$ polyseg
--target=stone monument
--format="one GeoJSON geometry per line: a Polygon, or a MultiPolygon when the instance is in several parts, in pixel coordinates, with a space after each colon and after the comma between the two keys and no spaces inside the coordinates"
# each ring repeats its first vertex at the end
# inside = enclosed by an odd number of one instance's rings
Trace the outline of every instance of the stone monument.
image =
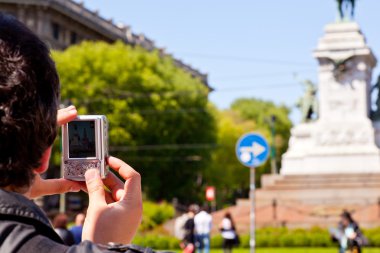
{"type": "Polygon", "coordinates": [[[357,23],[353,22],[336,22],[326,26],[324,35],[319,41],[317,48],[314,52],[314,57],[319,61],[319,82],[318,86],[319,100],[318,119],[311,122],[303,122],[292,129],[288,150],[283,156],[281,174],[286,175],[297,174],[326,174],[349,173],[380,173],[380,132],[370,119],[371,107],[371,82],[372,70],[376,64],[376,59],[368,45],[357,23]]]}
{"type": "MultiPolygon", "coordinates": [[[[340,16],[340,21],[325,26],[325,33],[320,39],[313,55],[319,63],[317,87],[306,89],[305,94],[302,98],[305,102],[302,112],[302,122],[292,129],[288,149],[282,158],[282,168],[279,175],[266,175],[262,177],[262,188],[257,191],[257,206],[263,213],[257,213],[258,221],[262,226],[280,224],[296,227],[327,226],[335,225],[339,218],[339,214],[345,209],[350,210],[361,226],[368,227],[379,226],[380,186],[380,96],[376,101],[377,111],[372,110],[371,93],[375,88],[379,94],[380,88],[380,79],[373,81],[376,85],[371,85],[372,71],[377,61],[357,23],[352,21],[348,21],[350,13],[340,16]],[[318,100],[317,104],[309,102],[314,99],[318,100]]],[[[340,1],[348,4],[352,1],[340,1]]]]}
{"type": "MultiPolygon", "coordinates": [[[[371,85],[372,71],[376,64],[376,58],[367,44],[358,24],[349,20],[349,15],[353,16],[354,0],[337,0],[340,14],[337,22],[328,24],[313,54],[319,63],[318,82],[315,86],[311,81],[304,81],[305,93],[298,103],[302,114],[302,122],[292,129],[288,149],[282,158],[282,168],[279,174],[262,175],[261,188],[256,190],[256,222],[258,227],[275,226],[304,227],[323,226],[327,227],[336,226],[342,210],[349,210],[361,227],[369,227],[380,226],[380,98],[379,93],[376,102],[377,111],[371,110],[371,90],[380,91],[380,78],[374,81],[375,85],[371,85]]],[[[250,204],[248,200],[239,200],[236,206],[229,210],[241,227],[247,223],[250,204]]]]}

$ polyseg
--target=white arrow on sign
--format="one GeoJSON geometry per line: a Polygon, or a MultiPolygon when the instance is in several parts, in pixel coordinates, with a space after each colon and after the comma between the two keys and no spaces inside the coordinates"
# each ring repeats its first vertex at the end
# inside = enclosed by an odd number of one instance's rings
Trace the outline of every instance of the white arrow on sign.
{"type": "Polygon", "coordinates": [[[253,142],[251,147],[245,146],[247,147],[241,147],[240,150],[241,153],[252,153],[254,157],[256,157],[265,152],[266,148],[258,143],[257,142],[253,142]]]}

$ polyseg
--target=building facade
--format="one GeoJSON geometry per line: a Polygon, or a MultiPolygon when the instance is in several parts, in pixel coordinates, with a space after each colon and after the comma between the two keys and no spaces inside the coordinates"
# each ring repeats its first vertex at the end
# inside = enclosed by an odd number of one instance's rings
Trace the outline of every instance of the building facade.
{"type": "Polygon", "coordinates": [[[130,27],[125,25],[115,25],[112,19],[107,20],[99,15],[98,11],[92,11],[84,7],[83,2],[79,3],[71,0],[0,0],[0,11],[8,13],[16,17],[25,24],[33,31],[53,49],[58,50],[63,50],[71,45],[77,44],[84,40],[90,40],[95,41],[99,40],[111,43],[119,40],[131,45],[138,45],[150,51],[156,49],[160,51],[162,55],[172,57],[175,64],[189,73],[195,78],[199,78],[209,89],[207,74],[204,74],[179,60],[174,58],[169,54],[165,53],[164,49],[160,49],[156,47],[153,41],[142,34],[136,34],[132,32],[130,27]]]}

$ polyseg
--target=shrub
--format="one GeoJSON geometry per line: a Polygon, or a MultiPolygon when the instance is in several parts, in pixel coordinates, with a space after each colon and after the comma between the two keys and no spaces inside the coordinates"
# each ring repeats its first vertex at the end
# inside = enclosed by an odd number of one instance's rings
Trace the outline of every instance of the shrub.
{"type": "MultiPolygon", "coordinates": [[[[315,227],[309,230],[303,229],[295,229],[291,230],[286,228],[276,228],[270,227],[256,230],[256,247],[306,247],[310,246],[319,247],[326,247],[334,245],[331,239],[327,230],[321,228],[315,227]]],[[[249,235],[242,235],[240,248],[249,248],[249,235]]]]}
{"type": "Polygon", "coordinates": [[[309,238],[306,233],[295,233],[293,237],[293,246],[298,247],[305,247],[310,245],[310,241],[309,238]]]}
{"type": "MultiPolygon", "coordinates": [[[[267,247],[271,246],[271,235],[263,233],[259,233],[261,234],[257,234],[256,239],[256,246],[259,247],[267,247]]],[[[248,240],[249,242],[249,238],[248,236],[248,240]]],[[[249,244],[248,245],[249,247],[249,244]]]]}
{"type": "Polygon", "coordinates": [[[168,238],[168,240],[169,245],[168,249],[178,249],[180,248],[179,244],[180,246],[180,242],[177,238],[173,237],[172,237],[168,238]]]}
{"type": "Polygon", "coordinates": [[[174,216],[175,211],[173,207],[165,202],[158,204],[152,202],[146,201],[144,201],[143,206],[143,218],[142,223],[140,227],[140,231],[146,231],[154,229],[154,228],[163,223],[174,216]]]}
{"type": "Polygon", "coordinates": [[[380,247],[380,234],[371,233],[371,234],[366,235],[366,236],[369,241],[369,246],[374,247],[380,247]]]}
{"type": "Polygon", "coordinates": [[[309,234],[310,246],[315,247],[327,247],[332,245],[332,241],[329,235],[325,233],[324,234],[316,233],[311,233],[309,234]]]}
{"type": "Polygon", "coordinates": [[[294,245],[294,235],[290,234],[283,234],[279,239],[279,246],[284,247],[293,247],[294,245]]]}
{"type": "Polygon", "coordinates": [[[170,236],[163,236],[152,234],[146,234],[144,235],[137,235],[134,239],[132,243],[141,246],[145,247],[149,247],[157,250],[170,249],[179,249],[179,240],[174,237],[170,236]]]}
{"type": "MultiPolygon", "coordinates": [[[[280,228],[266,228],[256,230],[256,246],[260,248],[269,247],[325,247],[336,246],[332,241],[327,230],[318,228],[313,228],[309,230],[299,229],[291,230],[280,228]]],[[[166,236],[149,233],[137,235],[132,242],[135,244],[160,250],[166,249],[171,250],[178,250],[180,241],[176,238],[172,236],[166,236]]],[[[380,247],[380,229],[369,229],[364,231],[365,236],[369,239],[370,246],[375,247],[380,247]]],[[[223,238],[219,235],[211,237],[211,248],[221,248],[223,243],[223,238]]],[[[240,235],[240,243],[239,248],[249,248],[250,236],[246,234],[244,235],[240,235]]]]}
{"type": "Polygon", "coordinates": [[[369,229],[363,230],[363,232],[364,236],[368,239],[369,245],[369,247],[380,247],[380,228],[371,228],[373,229],[369,229]]]}
{"type": "Polygon", "coordinates": [[[223,239],[221,235],[215,235],[217,236],[213,236],[211,239],[210,246],[213,248],[222,248],[223,243],[223,239]]]}
{"type": "Polygon", "coordinates": [[[242,248],[249,248],[250,246],[250,236],[248,235],[240,235],[240,243],[239,247],[242,248]]]}
{"type": "Polygon", "coordinates": [[[280,246],[280,243],[279,238],[282,236],[278,234],[268,234],[268,247],[276,247],[280,246]]]}
{"type": "Polygon", "coordinates": [[[157,237],[156,239],[155,248],[160,249],[169,249],[169,239],[167,238],[161,237],[157,237]]]}

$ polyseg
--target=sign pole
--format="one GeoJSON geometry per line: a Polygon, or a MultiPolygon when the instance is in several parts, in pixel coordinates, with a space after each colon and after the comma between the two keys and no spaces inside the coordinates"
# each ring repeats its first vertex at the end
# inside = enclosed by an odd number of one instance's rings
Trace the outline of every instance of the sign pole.
{"type": "Polygon", "coordinates": [[[254,167],[250,167],[250,204],[251,202],[250,209],[250,253],[255,253],[255,247],[256,243],[255,234],[255,169],[254,167]]]}
{"type": "Polygon", "coordinates": [[[256,240],[255,235],[255,201],[255,168],[265,163],[268,157],[270,148],[267,142],[264,137],[259,134],[255,133],[248,133],[239,138],[237,142],[235,150],[238,159],[242,164],[250,169],[250,191],[249,195],[250,199],[250,253],[255,253],[256,240]]]}

